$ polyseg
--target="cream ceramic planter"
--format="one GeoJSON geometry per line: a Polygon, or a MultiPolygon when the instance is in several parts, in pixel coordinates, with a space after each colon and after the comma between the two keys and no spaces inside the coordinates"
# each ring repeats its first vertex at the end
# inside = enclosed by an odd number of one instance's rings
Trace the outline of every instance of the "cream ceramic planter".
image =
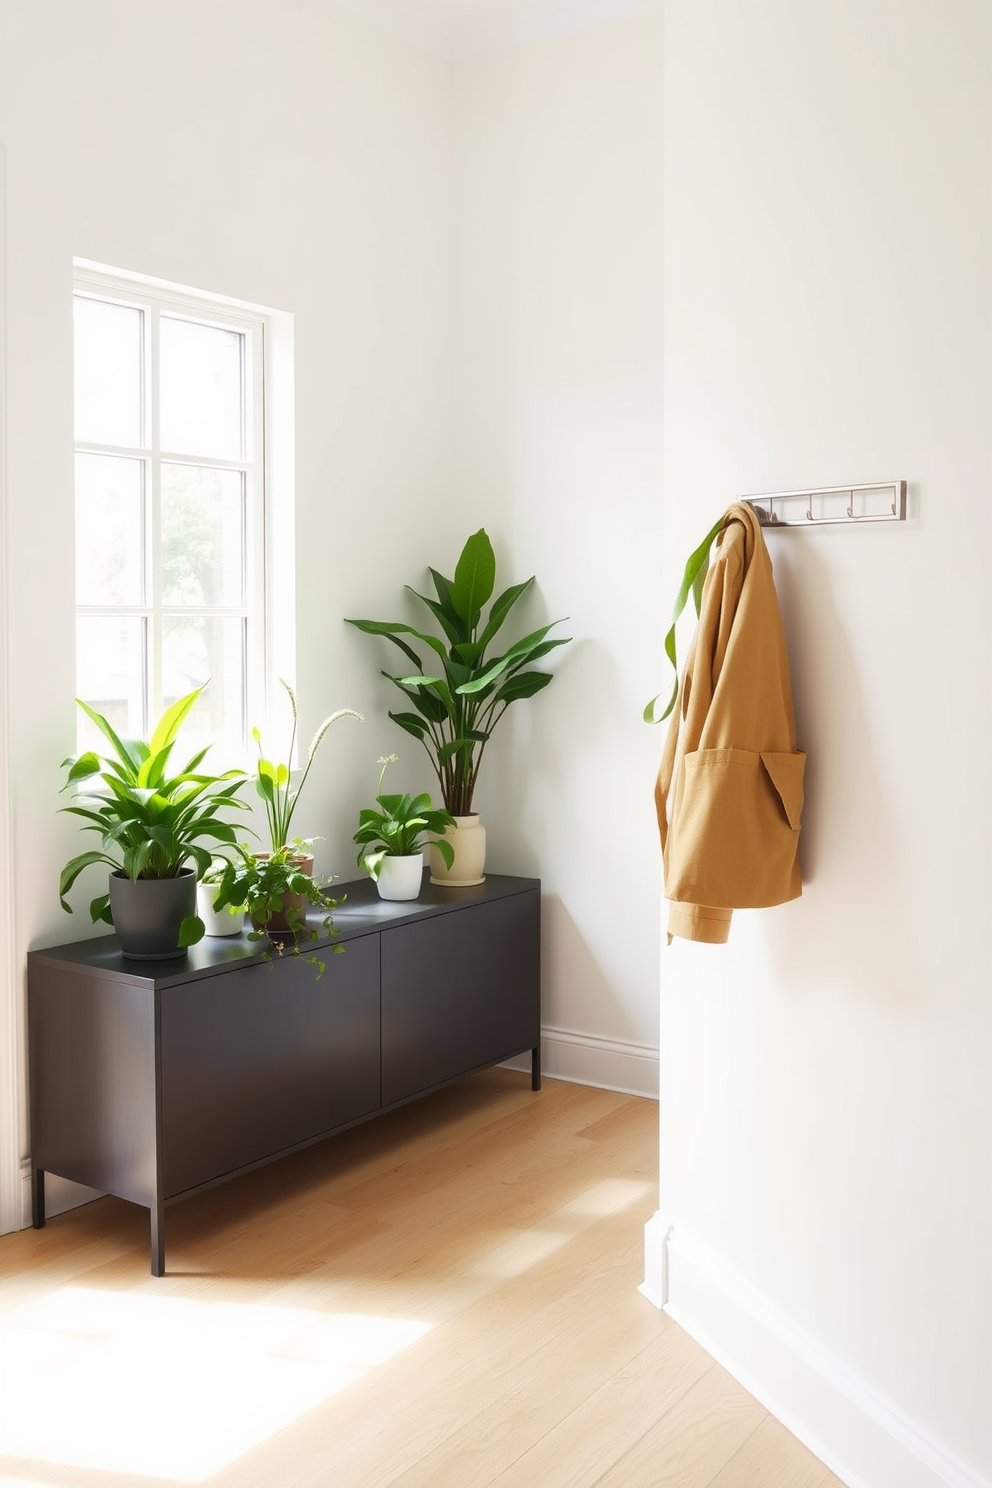
{"type": "Polygon", "coordinates": [[[486,832],[477,813],[465,816],[454,816],[455,826],[446,829],[444,839],[452,845],[454,852],[452,868],[448,869],[436,848],[432,847],[430,852],[431,874],[431,884],[446,886],[469,886],[483,883],[486,847],[486,832]]]}
{"type": "Polygon", "coordinates": [[[423,852],[415,854],[395,856],[387,855],[380,860],[376,885],[380,898],[393,901],[414,900],[419,896],[422,886],[423,852]]]}

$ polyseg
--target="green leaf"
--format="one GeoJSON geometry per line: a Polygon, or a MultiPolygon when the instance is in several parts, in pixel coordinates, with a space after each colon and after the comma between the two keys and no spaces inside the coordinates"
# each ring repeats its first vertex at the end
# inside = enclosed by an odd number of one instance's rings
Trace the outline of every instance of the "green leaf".
{"type": "Polygon", "coordinates": [[[178,946],[182,948],[190,947],[200,941],[205,933],[205,924],[197,915],[185,917],[180,925],[178,939],[178,946]]]}
{"type": "Polygon", "coordinates": [[[149,754],[154,756],[172,744],[184,720],[204,690],[203,685],[180,699],[164,712],[148,744],[149,754]]]}
{"type": "Polygon", "coordinates": [[[405,687],[401,680],[384,672],[383,674],[403,691],[417,709],[432,723],[441,724],[449,717],[449,709],[442,700],[432,691],[416,687],[405,687]]]}
{"type": "Polygon", "coordinates": [[[466,737],[459,737],[445,743],[438,751],[438,761],[442,764],[446,763],[457,754],[471,755],[475,741],[466,737]]]}
{"type": "Polygon", "coordinates": [[[402,728],[409,733],[422,740],[427,730],[427,725],[424,719],[415,714],[405,713],[389,712],[388,716],[402,728]]]}
{"type": "Polygon", "coordinates": [[[104,853],[97,850],[92,850],[79,855],[66,864],[60,876],[59,893],[61,905],[66,912],[71,913],[72,911],[65,897],[82,871],[89,866],[99,863],[107,864],[111,869],[116,869],[119,865],[104,853]]]}
{"type": "Polygon", "coordinates": [[[100,922],[113,926],[112,914],[110,910],[109,893],[95,897],[91,902],[90,907],[91,920],[94,924],[100,922]]]}
{"type": "Polygon", "coordinates": [[[454,604],[452,593],[452,582],[433,568],[429,567],[428,571],[432,579],[441,605],[451,621],[457,623],[461,619],[454,604]]]}
{"type": "Polygon", "coordinates": [[[446,840],[441,838],[435,838],[431,844],[440,854],[446,866],[449,870],[452,868],[454,860],[454,850],[452,844],[446,840]]]}
{"type": "Polygon", "coordinates": [[[664,639],[664,650],[675,672],[672,688],[664,711],[658,715],[657,708],[663,694],[659,693],[646,704],[642,716],[646,723],[658,723],[665,720],[673,711],[678,697],[680,684],[676,651],[676,625],[685,607],[690,590],[693,594],[698,614],[702,586],[708,567],[710,550],[714,540],[725,524],[722,515],[687,560],[681,584],[675,602],[670,629],[664,639]]]}
{"type": "Polygon", "coordinates": [[[403,622],[381,622],[350,619],[345,621],[366,633],[384,636],[392,641],[411,658],[418,667],[422,665],[419,657],[408,644],[400,639],[400,635],[412,635],[443,656],[445,649],[443,644],[437,637],[426,634],[403,622]]]}
{"type": "MultiPolygon", "coordinates": [[[[467,639],[468,629],[449,604],[439,603],[406,584],[405,588],[426,606],[436,618],[449,641],[453,645],[467,639]]],[[[440,575],[435,575],[435,584],[447,585],[447,581],[440,575]]]]}
{"type": "Polygon", "coordinates": [[[112,744],[120,761],[135,774],[140,767],[141,759],[134,751],[133,742],[127,743],[119,737],[105,718],[81,699],[76,698],[76,702],[112,744]]]}
{"type": "Polygon", "coordinates": [[[94,752],[90,751],[81,755],[71,764],[64,789],[76,781],[90,777],[100,772],[100,759],[94,752]]]}
{"type": "MultiPolygon", "coordinates": [[[[498,659],[478,678],[458,689],[460,693],[469,694],[479,691],[493,681],[515,663],[523,664],[533,658],[551,629],[562,621],[558,620],[538,629],[514,644],[502,657],[498,659]]],[[[546,643],[543,654],[557,646],[567,644],[570,638],[559,638],[546,643]]]]}
{"type": "Polygon", "coordinates": [[[469,670],[476,665],[483,655],[485,648],[482,640],[460,643],[453,646],[451,654],[460,665],[463,671],[469,670]]]}
{"type": "Polygon", "coordinates": [[[527,580],[510,587],[493,603],[487,624],[480,638],[480,643],[484,648],[490,644],[501,627],[510,611],[521,595],[529,589],[534,582],[533,576],[527,580]]]}
{"type": "Polygon", "coordinates": [[[536,671],[532,672],[520,672],[508,678],[498,690],[496,694],[497,699],[507,705],[514,701],[531,697],[548,685],[552,679],[552,674],[536,671]]]}
{"type": "Polygon", "coordinates": [[[451,591],[451,599],[454,610],[471,629],[475,628],[482,608],[491,598],[495,584],[496,562],[493,547],[484,528],[468,538],[458,561],[451,591]]]}

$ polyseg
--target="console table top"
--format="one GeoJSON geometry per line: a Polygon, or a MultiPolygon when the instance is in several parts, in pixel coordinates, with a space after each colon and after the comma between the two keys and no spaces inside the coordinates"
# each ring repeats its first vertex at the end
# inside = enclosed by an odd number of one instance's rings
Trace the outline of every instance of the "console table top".
{"type": "MultiPolygon", "coordinates": [[[[482,885],[467,887],[444,887],[431,884],[427,869],[420,897],[412,901],[388,901],[380,899],[373,881],[367,877],[346,882],[334,881],[325,887],[331,897],[345,900],[332,914],[337,933],[333,940],[321,930],[315,914],[308,915],[308,921],[320,931],[318,939],[307,943],[306,953],[397,926],[433,918],[468,904],[493,901],[540,888],[540,879],[488,874],[482,885]]],[[[229,937],[206,937],[190,948],[185,958],[145,963],[123,957],[115,935],[106,935],[28,952],[30,963],[69,966],[82,975],[90,974],[154,989],[181,984],[220,973],[229,967],[263,961],[266,953],[262,942],[252,942],[245,932],[229,937]]]]}

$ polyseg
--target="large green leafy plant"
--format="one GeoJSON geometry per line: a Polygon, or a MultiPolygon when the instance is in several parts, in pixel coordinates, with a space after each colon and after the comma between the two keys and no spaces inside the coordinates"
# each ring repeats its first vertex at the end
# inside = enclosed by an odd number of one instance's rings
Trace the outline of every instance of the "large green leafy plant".
{"type": "MultiPolygon", "coordinates": [[[[102,847],[76,856],[65,865],[60,878],[60,900],[64,911],[73,912],[66,897],[82,870],[99,862],[133,880],[175,878],[191,864],[199,877],[209,870],[212,858],[210,843],[233,845],[236,841],[235,828],[218,813],[228,808],[249,809],[237,796],[246,778],[243,770],[231,769],[218,776],[200,770],[208,749],[199,750],[176,774],[169,769],[178,730],[204,689],[198,688],[168,707],[148,741],[120,738],[106,718],[80,699],[77,703],[109,742],[110,752],[103,754],[91,750],[62,762],[68,773],[64,789],[75,787],[74,804],[61,809],[84,820],[83,830],[98,833],[102,847]]],[[[92,899],[90,909],[92,920],[112,924],[108,893],[92,899]]],[[[194,916],[183,927],[181,944],[190,945],[203,936],[202,922],[194,916]]]]}
{"type": "MultiPolygon", "coordinates": [[[[375,808],[361,808],[359,815],[359,826],[353,839],[359,846],[358,862],[376,881],[383,858],[390,856],[405,856],[420,853],[425,845],[428,833],[441,834],[447,827],[455,825],[453,816],[446,811],[433,808],[429,794],[423,793],[413,797],[408,793],[382,793],[382,783],[387,765],[398,760],[395,754],[379,759],[381,767],[375,808]]],[[[434,843],[448,869],[454,864],[454,850],[449,842],[437,839],[434,843]]]]}
{"type": "Polygon", "coordinates": [[[390,717],[425,746],[438,778],[446,810],[457,817],[470,814],[479,769],[489,737],[512,702],[535,695],[549,684],[553,675],[532,665],[571,638],[548,638],[558,620],[533,631],[498,654],[488,654],[514,606],[535,581],[533,577],[502,592],[483,616],[495,590],[496,564],[493,547],[484,528],[467,539],[452,580],[429,568],[437,599],[405,587],[430,612],[443,634],[439,637],[402,622],[352,619],[347,622],[368,634],[386,636],[415,668],[402,674],[382,672],[406,697],[415,711],[390,712],[390,717]]]}

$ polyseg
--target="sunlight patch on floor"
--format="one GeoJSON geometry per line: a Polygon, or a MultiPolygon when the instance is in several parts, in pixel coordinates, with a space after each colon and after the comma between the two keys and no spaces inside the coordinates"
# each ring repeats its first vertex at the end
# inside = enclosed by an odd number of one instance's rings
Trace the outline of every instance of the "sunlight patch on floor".
{"type": "Polygon", "coordinates": [[[506,1237],[488,1245],[473,1268],[474,1273],[509,1279],[522,1274],[568,1244],[578,1230],[584,1228],[589,1218],[606,1218],[623,1210],[653,1192],[653,1185],[645,1181],[612,1179],[593,1184],[550,1216],[554,1224],[500,1232],[506,1237]]]}
{"type": "Polygon", "coordinates": [[[5,1314],[0,1325],[0,1455],[196,1483],[220,1470],[429,1332],[434,1324],[406,1319],[315,1312],[261,1304],[213,1302],[66,1287],[5,1314]]]}

